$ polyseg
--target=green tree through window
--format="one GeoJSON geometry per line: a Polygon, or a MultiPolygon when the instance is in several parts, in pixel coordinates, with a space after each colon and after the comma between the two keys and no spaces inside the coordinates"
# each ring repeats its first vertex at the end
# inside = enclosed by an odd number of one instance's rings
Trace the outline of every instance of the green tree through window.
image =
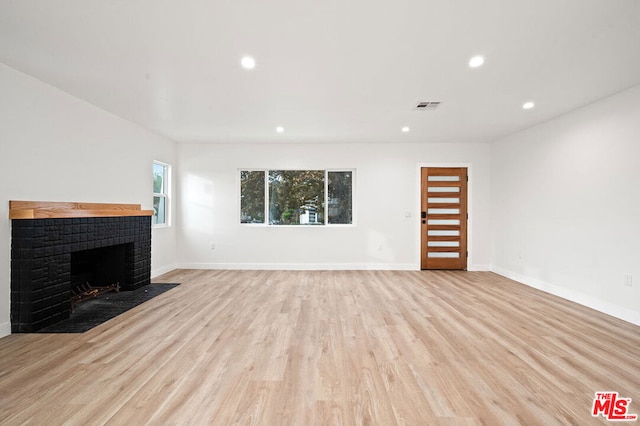
{"type": "Polygon", "coordinates": [[[241,223],[264,223],[265,205],[265,171],[241,171],[241,223]]]}
{"type": "Polygon", "coordinates": [[[308,225],[323,224],[324,208],[324,171],[320,170],[304,171],[295,171],[271,170],[269,174],[269,224],[298,225],[303,224],[308,225]]]}
{"type": "Polygon", "coordinates": [[[328,215],[329,223],[340,224],[352,224],[352,190],[353,192],[352,177],[353,173],[350,171],[340,171],[336,172],[328,172],[328,215]]]}
{"type": "Polygon", "coordinates": [[[241,223],[267,223],[271,225],[307,225],[352,224],[352,199],[353,171],[303,170],[277,170],[257,171],[241,170],[240,175],[241,223]],[[265,192],[265,183],[268,187],[265,192]]]}

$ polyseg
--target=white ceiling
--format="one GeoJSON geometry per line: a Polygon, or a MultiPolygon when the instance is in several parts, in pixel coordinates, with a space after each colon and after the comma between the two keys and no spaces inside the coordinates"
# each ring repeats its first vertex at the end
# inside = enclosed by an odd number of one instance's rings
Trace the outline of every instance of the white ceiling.
{"type": "Polygon", "coordinates": [[[0,61],[115,114],[180,142],[487,142],[531,126],[640,83],[640,0],[124,0],[0,0],[0,61]],[[416,111],[418,101],[443,101],[436,111],[416,111]],[[475,54],[485,55],[485,65],[474,70],[466,63],[475,54]],[[239,62],[245,54],[256,58],[255,70],[242,69],[239,62]],[[525,112],[520,106],[527,100],[536,101],[536,108],[525,112]],[[276,133],[276,126],[284,126],[285,133],[276,133]],[[411,132],[401,133],[402,126],[410,126],[411,132]]]}

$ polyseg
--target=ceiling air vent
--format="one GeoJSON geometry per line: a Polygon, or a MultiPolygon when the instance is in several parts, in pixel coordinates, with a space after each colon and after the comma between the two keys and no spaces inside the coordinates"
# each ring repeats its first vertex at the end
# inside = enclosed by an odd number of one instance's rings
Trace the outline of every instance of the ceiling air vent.
{"type": "Polygon", "coordinates": [[[417,110],[434,110],[438,108],[442,102],[438,101],[422,101],[417,104],[416,107],[417,110]]]}

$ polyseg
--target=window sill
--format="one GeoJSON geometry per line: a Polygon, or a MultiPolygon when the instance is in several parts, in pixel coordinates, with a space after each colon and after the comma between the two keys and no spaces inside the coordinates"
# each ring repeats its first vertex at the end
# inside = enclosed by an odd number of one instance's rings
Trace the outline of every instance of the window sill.
{"type": "Polygon", "coordinates": [[[310,229],[312,228],[316,229],[339,228],[352,228],[357,226],[354,224],[338,224],[316,225],[273,225],[254,223],[240,223],[241,226],[245,227],[268,228],[281,228],[304,229],[310,229]]]}

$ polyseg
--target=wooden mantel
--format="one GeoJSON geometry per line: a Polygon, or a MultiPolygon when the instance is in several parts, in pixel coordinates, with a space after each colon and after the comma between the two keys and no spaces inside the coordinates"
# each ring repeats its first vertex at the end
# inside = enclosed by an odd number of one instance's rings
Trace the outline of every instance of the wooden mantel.
{"type": "Polygon", "coordinates": [[[66,218],[103,217],[142,216],[153,216],[153,210],[141,210],[141,204],[86,203],[76,202],[56,202],[34,201],[9,201],[9,219],[33,219],[66,218]]]}

